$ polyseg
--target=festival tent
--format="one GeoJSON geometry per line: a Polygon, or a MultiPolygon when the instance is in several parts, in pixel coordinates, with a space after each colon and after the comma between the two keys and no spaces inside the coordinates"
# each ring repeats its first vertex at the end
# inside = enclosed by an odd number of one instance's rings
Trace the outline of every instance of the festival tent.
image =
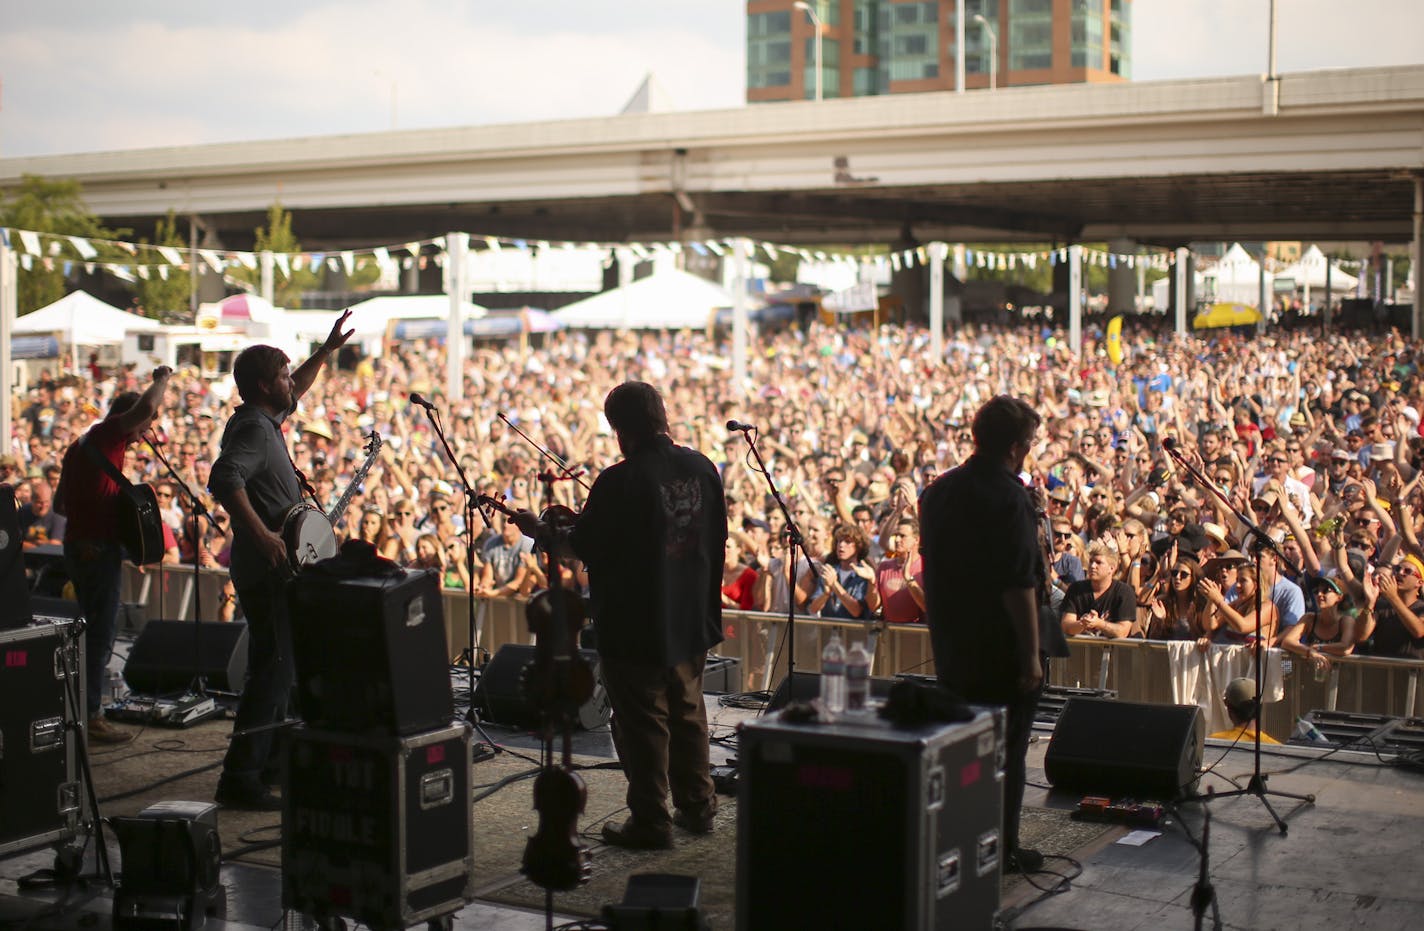
{"type": "MultiPolygon", "coordinates": [[[[450,296],[446,294],[430,294],[426,295],[392,295],[371,298],[351,305],[346,308],[352,315],[347,325],[355,329],[357,339],[375,336],[384,337],[392,321],[406,319],[436,319],[447,321],[450,315],[450,296]]],[[[462,313],[463,319],[467,321],[482,318],[487,312],[487,308],[465,300],[462,313]]]]}
{"type": "Polygon", "coordinates": [[[75,291],[55,302],[18,318],[13,329],[14,334],[53,335],[62,343],[69,346],[98,346],[122,344],[125,334],[132,331],[154,331],[162,327],[158,321],[121,310],[82,291],[75,291]]]}
{"type": "MultiPolygon", "coordinates": [[[[1324,289],[1325,283],[1327,259],[1316,245],[1311,245],[1298,261],[1276,272],[1277,277],[1293,279],[1298,290],[1307,287],[1314,289],[1324,289]]],[[[1331,262],[1330,285],[1332,292],[1340,293],[1354,291],[1358,283],[1358,278],[1341,270],[1337,264],[1331,262]]]]}
{"type": "Polygon", "coordinates": [[[668,269],[618,288],[600,293],[555,311],[552,315],[565,327],[580,328],[679,329],[684,328],[704,328],[714,321],[717,310],[731,306],[733,302],[730,292],[707,280],[682,270],[668,269]]]}
{"type": "MultiPolygon", "coordinates": [[[[1239,244],[1234,243],[1216,265],[1202,272],[1202,286],[1207,293],[1200,295],[1216,302],[1244,304],[1255,307],[1260,303],[1261,267],[1239,244]]],[[[1272,292],[1273,276],[1268,272],[1265,276],[1265,287],[1268,301],[1272,292]]]]}

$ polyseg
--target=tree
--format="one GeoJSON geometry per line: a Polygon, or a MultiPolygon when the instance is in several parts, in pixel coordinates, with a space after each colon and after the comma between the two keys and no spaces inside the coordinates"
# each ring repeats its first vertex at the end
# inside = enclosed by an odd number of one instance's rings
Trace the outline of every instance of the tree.
{"type": "MultiPolygon", "coordinates": [[[[149,316],[166,321],[185,319],[191,322],[190,310],[192,287],[191,275],[188,270],[176,267],[169,268],[167,279],[157,272],[157,264],[151,262],[152,250],[142,250],[139,257],[153,266],[147,279],[139,278],[135,285],[136,299],[149,316]]],[[[172,210],[156,227],[154,245],[187,248],[187,244],[177,229],[175,214],[172,210]]],[[[140,244],[148,245],[148,239],[139,239],[140,244]]]]}
{"type": "MultiPolygon", "coordinates": [[[[305,266],[299,269],[290,264],[285,275],[279,265],[274,268],[274,303],[280,307],[296,308],[301,306],[303,293],[321,289],[326,281],[326,268],[305,266]]],[[[268,210],[268,223],[266,228],[256,228],[254,251],[292,254],[301,252],[302,248],[292,229],[292,216],[277,201],[268,210]]],[[[357,288],[377,281],[380,272],[374,261],[367,258],[346,278],[346,287],[357,288]]],[[[226,271],[229,278],[258,286],[261,279],[261,270],[236,267],[226,271]]]]}
{"type": "MultiPolygon", "coordinates": [[[[113,240],[129,234],[130,230],[112,230],[104,227],[83,203],[81,184],[73,179],[54,180],[26,173],[14,192],[0,200],[0,225],[12,228],[88,239],[113,240]]],[[[24,314],[62,298],[66,291],[66,264],[74,275],[74,264],[87,261],[69,240],[44,238],[44,257],[35,257],[30,270],[21,269],[18,278],[18,313],[24,314]]],[[[127,253],[111,245],[95,242],[96,262],[132,262],[127,253]]]]}

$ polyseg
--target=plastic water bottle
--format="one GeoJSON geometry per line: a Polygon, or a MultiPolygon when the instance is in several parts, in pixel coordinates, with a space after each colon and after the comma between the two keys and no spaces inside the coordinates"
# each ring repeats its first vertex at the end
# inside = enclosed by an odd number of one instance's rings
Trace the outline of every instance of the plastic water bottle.
{"type": "Polygon", "coordinates": [[[834,632],[824,648],[821,661],[820,698],[821,707],[826,715],[833,717],[845,711],[847,686],[846,679],[846,668],[847,654],[840,640],[838,633],[834,632]]]}
{"type": "Polygon", "coordinates": [[[869,709],[869,686],[870,656],[862,642],[855,642],[848,653],[845,666],[846,672],[846,695],[845,702],[847,712],[852,714],[863,713],[869,709]]]}
{"type": "Polygon", "coordinates": [[[1328,744],[1332,742],[1313,723],[1302,716],[1298,720],[1295,732],[1296,737],[1313,743],[1328,744]]]}

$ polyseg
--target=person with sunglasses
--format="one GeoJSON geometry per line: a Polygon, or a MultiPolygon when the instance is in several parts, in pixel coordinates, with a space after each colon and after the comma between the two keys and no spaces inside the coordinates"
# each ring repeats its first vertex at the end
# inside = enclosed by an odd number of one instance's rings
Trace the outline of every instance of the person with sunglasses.
{"type": "Polygon", "coordinates": [[[1279,485],[1290,498],[1299,512],[1304,523],[1308,525],[1314,522],[1315,509],[1309,488],[1291,473],[1291,459],[1283,444],[1276,444],[1266,448],[1264,456],[1264,474],[1254,480],[1252,486],[1253,498],[1260,498],[1268,485],[1279,485]]]}
{"type": "Polygon", "coordinates": [[[1365,595],[1357,616],[1346,609],[1350,600],[1339,582],[1332,578],[1319,578],[1314,585],[1314,596],[1317,606],[1316,610],[1303,615],[1300,623],[1287,629],[1281,639],[1281,648],[1307,659],[1315,669],[1323,671],[1330,669],[1332,658],[1348,655],[1354,650],[1356,624],[1369,622],[1378,593],[1378,587],[1371,586],[1370,595],[1365,595]]]}
{"type": "Polygon", "coordinates": [[[1424,601],[1421,597],[1421,590],[1424,586],[1424,561],[1413,555],[1407,555],[1391,568],[1380,567],[1372,572],[1367,565],[1361,586],[1368,599],[1372,587],[1377,589],[1374,612],[1369,616],[1362,616],[1358,625],[1356,652],[1362,655],[1424,659],[1424,601]]]}
{"type": "Polygon", "coordinates": [[[1148,604],[1149,617],[1146,629],[1147,640],[1194,640],[1204,644],[1207,632],[1203,621],[1209,603],[1197,584],[1201,578],[1201,565],[1195,555],[1174,549],[1165,576],[1153,587],[1148,604]]]}

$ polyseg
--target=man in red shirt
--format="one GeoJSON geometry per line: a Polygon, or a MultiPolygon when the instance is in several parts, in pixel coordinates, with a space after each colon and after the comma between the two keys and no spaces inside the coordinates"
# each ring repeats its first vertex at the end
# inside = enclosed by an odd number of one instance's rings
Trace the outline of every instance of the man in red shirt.
{"type": "Polygon", "coordinates": [[[88,715],[88,738],[93,742],[116,743],[132,739],[133,734],[108,722],[101,714],[106,671],[117,630],[121,564],[124,557],[119,536],[119,487],[85,447],[91,445],[118,470],[122,468],[126,448],[142,437],[157,416],[172,371],[167,365],[155,368],[151,384],[144,393],[126,392],[115,397],[105,418],[90,429],[65,452],[59,486],[54,498],[54,510],[67,518],[64,537],[65,563],[86,622],[86,703],[88,715]]]}

